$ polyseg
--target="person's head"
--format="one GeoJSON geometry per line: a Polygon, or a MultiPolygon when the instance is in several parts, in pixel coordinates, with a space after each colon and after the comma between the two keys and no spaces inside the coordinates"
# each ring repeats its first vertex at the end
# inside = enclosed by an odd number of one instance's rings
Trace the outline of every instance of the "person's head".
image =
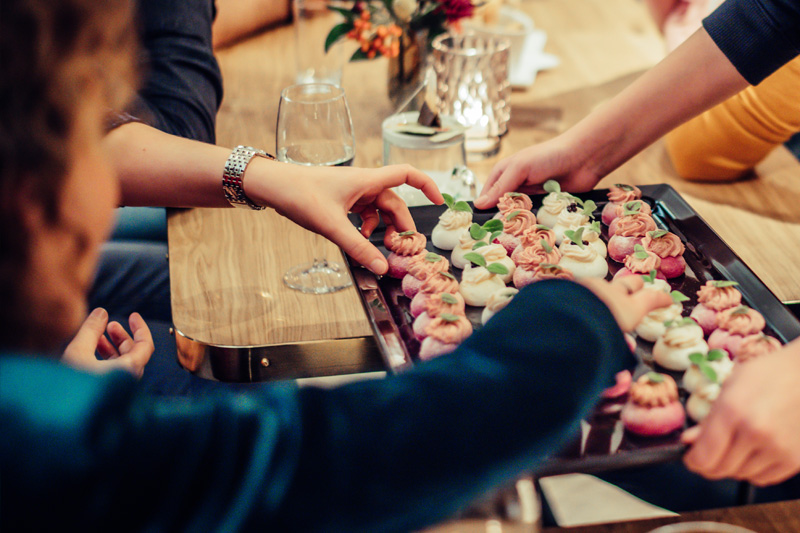
{"type": "Polygon", "coordinates": [[[48,349],[58,346],[80,323],[86,312],[85,295],[92,281],[99,248],[110,229],[119,187],[100,146],[107,109],[120,107],[129,96],[134,81],[133,50],[135,41],[129,0],[1,0],[0,5],[0,349],[48,349]]]}

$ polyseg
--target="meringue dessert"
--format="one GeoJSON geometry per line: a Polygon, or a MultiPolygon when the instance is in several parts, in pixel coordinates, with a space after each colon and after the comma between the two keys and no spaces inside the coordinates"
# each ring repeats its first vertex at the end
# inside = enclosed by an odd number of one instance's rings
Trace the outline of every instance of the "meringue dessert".
{"type": "Polygon", "coordinates": [[[421,233],[414,231],[406,231],[399,233],[395,232],[386,236],[385,241],[385,246],[391,251],[387,259],[389,267],[388,270],[388,275],[394,278],[401,279],[408,274],[408,268],[413,256],[425,252],[425,248],[427,241],[426,237],[421,233]]]}
{"type": "Polygon", "coordinates": [[[538,245],[536,244],[524,249],[517,257],[517,267],[514,273],[513,280],[514,286],[519,289],[535,281],[536,271],[539,265],[543,263],[548,264],[557,265],[561,259],[561,255],[559,251],[546,242],[543,238],[538,245]]]}
{"type": "Polygon", "coordinates": [[[743,338],[739,344],[736,351],[731,355],[738,364],[746,361],[775,351],[781,348],[781,343],[775,338],[762,333],[758,333],[743,338]]]}
{"type": "Polygon", "coordinates": [[[421,341],[427,336],[426,329],[431,320],[438,317],[442,314],[447,313],[455,315],[465,315],[465,303],[460,293],[440,293],[430,295],[425,302],[425,311],[415,318],[412,328],[416,338],[421,341]]]}
{"type": "Polygon", "coordinates": [[[515,264],[519,264],[519,256],[524,249],[540,244],[542,240],[547,243],[551,248],[556,246],[555,235],[551,229],[541,224],[538,224],[523,231],[523,233],[520,237],[520,244],[514,250],[510,257],[515,264]]]}
{"type": "MultiPolygon", "coordinates": [[[[673,299],[673,303],[666,307],[656,309],[648,313],[635,328],[635,332],[638,337],[651,342],[655,342],[666,333],[667,328],[666,324],[680,320],[683,312],[683,302],[689,299],[678,291],[671,291],[671,295],[673,299]]],[[[655,287],[651,283],[651,288],[643,287],[643,290],[663,290],[659,287],[655,287]]]]}
{"type": "Polygon", "coordinates": [[[741,304],[742,294],[735,288],[738,284],[737,282],[724,280],[712,280],[705,283],[697,292],[698,299],[698,303],[691,312],[690,317],[697,321],[703,329],[705,335],[710,335],[717,327],[717,313],[726,309],[737,307],[741,304]]]}
{"type": "Polygon", "coordinates": [[[512,281],[513,274],[516,269],[516,265],[507,254],[506,250],[501,244],[490,244],[486,245],[473,247],[473,252],[478,254],[484,257],[487,266],[494,264],[499,264],[504,266],[506,270],[506,274],[499,274],[503,283],[508,283],[512,281]]]}
{"type": "Polygon", "coordinates": [[[638,187],[625,184],[614,184],[609,189],[607,196],[609,201],[604,208],[601,214],[601,219],[604,224],[609,225],[617,216],[617,207],[628,202],[640,199],[642,194],[638,187]]]}
{"type": "Polygon", "coordinates": [[[608,240],[608,256],[613,260],[617,262],[622,263],[626,257],[634,252],[634,248],[637,244],[641,244],[644,237],[649,231],[654,231],[657,229],[655,221],[651,216],[640,214],[627,215],[615,220],[617,232],[608,240]]]}
{"type": "Polygon", "coordinates": [[[726,351],[732,356],[738,352],[740,344],[745,337],[762,332],[766,324],[765,320],[759,312],[744,305],[720,311],[717,315],[718,328],[711,333],[708,340],[708,345],[713,349],[721,349],[726,351]]]}
{"type": "Polygon", "coordinates": [[[437,272],[430,275],[427,280],[423,283],[419,291],[412,299],[410,305],[409,310],[411,314],[415,318],[426,310],[426,302],[431,295],[446,292],[452,294],[457,293],[459,284],[455,277],[448,272],[437,272]]]}
{"type": "Polygon", "coordinates": [[[512,287],[506,287],[491,294],[481,315],[481,321],[484,325],[498,312],[507,306],[519,291],[512,287]]]}
{"type": "Polygon", "coordinates": [[[559,250],[562,255],[558,265],[572,272],[576,280],[588,278],[605,278],[608,273],[608,265],[605,259],[598,254],[595,248],[589,246],[583,242],[583,229],[582,227],[575,231],[566,230],[565,240],[559,250]]]}
{"type": "Polygon", "coordinates": [[[500,213],[505,214],[517,210],[521,210],[532,211],[532,201],[530,197],[524,193],[514,192],[508,192],[499,198],[497,206],[500,213]]]}
{"type": "Polygon", "coordinates": [[[523,210],[514,210],[503,215],[500,220],[504,223],[502,233],[491,242],[503,245],[506,250],[508,255],[512,254],[515,248],[519,245],[521,241],[520,237],[526,229],[533,227],[538,223],[536,217],[532,212],[523,210]]]}
{"type": "Polygon", "coordinates": [[[552,228],[556,238],[556,244],[560,245],[563,241],[565,237],[565,231],[570,230],[574,230],[589,223],[591,214],[595,209],[595,204],[591,201],[587,201],[582,208],[576,204],[572,204],[558,216],[556,224],[552,228]]]}
{"type": "Polygon", "coordinates": [[[615,216],[613,221],[609,224],[608,228],[609,237],[613,236],[617,231],[618,219],[624,216],[635,214],[647,215],[652,217],[652,210],[649,204],[640,200],[634,200],[617,206],[615,209],[615,216]]]}
{"type": "Polygon", "coordinates": [[[418,254],[412,257],[408,267],[408,273],[402,280],[401,286],[404,294],[409,298],[413,298],[430,275],[437,272],[447,272],[449,269],[449,261],[441,255],[431,252],[422,254],[418,254]]]}
{"type": "Polygon", "coordinates": [[[709,350],[709,346],[704,339],[702,329],[696,322],[689,318],[683,318],[668,325],[665,332],[656,342],[653,348],[653,357],[656,363],[669,370],[684,371],[691,367],[690,354],[697,353],[706,354],[709,350]]]}
{"type": "Polygon", "coordinates": [[[649,372],[636,380],[631,386],[629,394],[629,400],[623,408],[620,416],[626,430],[641,436],[663,436],[684,427],[685,420],[685,411],[679,400],[677,384],[671,376],[654,372],[649,372]]]}
{"type": "MultiPolygon", "coordinates": [[[[463,271],[462,280],[459,286],[459,291],[463,297],[467,305],[479,307],[485,306],[492,294],[501,289],[505,288],[505,284],[502,280],[500,274],[490,271],[491,267],[478,264],[472,266],[467,266],[463,271]]],[[[498,271],[502,269],[502,265],[493,265],[498,271]]],[[[482,256],[478,256],[482,260],[482,256]]]]}
{"type": "Polygon", "coordinates": [[[427,360],[452,352],[458,347],[458,345],[471,335],[473,329],[471,324],[466,317],[447,313],[444,313],[438,317],[433,319],[427,326],[425,330],[427,335],[421,344],[419,355],[420,359],[427,360]]]}
{"type": "Polygon", "coordinates": [[[453,250],[459,242],[459,239],[464,230],[468,228],[472,222],[472,210],[467,202],[463,201],[455,202],[451,196],[447,194],[443,194],[447,208],[439,218],[439,221],[433,229],[431,236],[431,241],[433,245],[443,250],[453,250]]]}
{"type": "Polygon", "coordinates": [[[645,250],[643,246],[639,244],[634,246],[634,252],[626,257],[624,261],[624,268],[617,271],[613,278],[635,275],[645,275],[651,272],[655,271],[656,278],[665,278],[664,274],[660,271],[661,261],[660,257],[653,252],[645,250]]]}
{"type": "Polygon", "coordinates": [[[542,199],[542,205],[537,212],[537,219],[539,223],[550,227],[554,227],[560,214],[566,210],[568,206],[573,204],[580,205],[576,198],[568,193],[561,192],[560,184],[554,180],[549,180],[544,183],[543,188],[548,194],[542,199]]]}
{"type": "Polygon", "coordinates": [[[685,250],[685,246],[678,236],[666,230],[655,230],[647,233],[641,242],[645,250],[652,252],[659,256],[661,260],[661,271],[668,280],[684,274],[686,267],[686,263],[683,257],[685,250]]]}
{"type": "Polygon", "coordinates": [[[683,388],[690,393],[694,392],[709,384],[716,383],[721,383],[725,381],[732,371],[734,367],[734,363],[723,350],[710,350],[707,354],[697,353],[690,355],[691,366],[685,372],[682,379],[683,388]]]}
{"type": "Polygon", "coordinates": [[[690,418],[697,422],[701,422],[709,414],[714,402],[718,397],[721,391],[721,385],[718,383],[708,383],[692,393],[687,400],[686,405],[686,411],[690,418]]]}
{"type": "Polygon", "coordinates": [[[476,223],[472,223],[469,228],[463,231],[459,238],[459,242],[453,250],[450,259],[452,266],[459,269],[463,269],[469,262],[463,256],[473,251],[473,247],[479,242],[490,243],[491,234],[476,223]]]}

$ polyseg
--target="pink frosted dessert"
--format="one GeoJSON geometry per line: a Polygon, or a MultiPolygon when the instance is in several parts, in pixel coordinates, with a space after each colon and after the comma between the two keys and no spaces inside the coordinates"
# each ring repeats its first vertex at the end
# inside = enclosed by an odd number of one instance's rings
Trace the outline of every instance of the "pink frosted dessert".
{"type": "Polygon", "coordinates": [[[624,261],[625,267],[619,270],[614,276],[615,278],[633,275],[648,275],[655,270],[655,279],[666,279],[660,269],[661,265],[661,258],[653,252],[645,250],[642,245],[636,245],[633,253],[627,256],[624,261]]]}
{"type": "Polygon", "coordinates": [[[497,207],[500,213],[503,214],[509,213],[516,210],[532,211],[532,202],[530,197],[524,193],[512,192],[507,192],[498,201],[497,207]]]}
{"type": "Polygon", "coordinates": [[[412,257],[418,254],[424,253],[427,240],[423,234],[415,231],[407,231],[405,232],[388,234],[385,238],[385,245],[391,252],[387,259],[389,264],[388,275],[393,278],[402,279],[408,274],[408,270],[412,257]]]}
{"type": "Polygon", "coordinates": [[[644,436],[658,436],[665,435],[682,428],[685,422],[685,411],[678,399],[678,388],[673,378],[667,375],[653,372],[649,372],[638,379],[631,387],[628,401],[621,411],[621,419],[627,431],[644,436]]]}
{"type": "Polygon", "coordinates": [[[422,342],[419,354],[420,359],[427,360],[449,353],[455,350],[461,342],[471,335],[473,329],[471,323],[463,316],[445,313],[430,322],[426,328],[427,337],[422,342]]]}
{"type": "Polygon", "coordinates": [[[686,248],[678,236],[665,230],[655,230],[647,233],[642,242],[642,246],[648,251],[653,252],[661,258],[661,271],[668,280],[684,274],[686,265],[683,255],[686,248]]]}
{"type": "Polygon", "coordinates": [[[515,264],[519,264],[519,257],[522,251],[526,248],[541,244],[541,241],[545,241],[551,248],[556,246],[556,241],[555,234],[551,229],[546,226],[537,224],[523,231],[520,237],[520,245],[516,247],[510,257],[515,264]]]}
{"type": "Polygon", "coordinates": [[[741,303],[741,293],[735,288],[738,283],[724,280],[718,281],[708,281],[697,291],[698,301],[698,305],[695,306],[690,315],[703,329],[705,335],[708,336],[717,328],[717,314],[721,311],[735,307],[738,307],[741,303]]]}
{"type": "Polygon", "coordinates": [[[652,210],[648,203],[639,200],[635,200],[618,206],[614,209],[616,215],[614,219],[609,225],[609,236],[613,236],[617,231],[618,219],[624,216],[627,216],[633,214],[639,214],[652,216],[652,210]]]}
{"type": "Polygon", "coordinates": [[[496,238],[495,243],[503,245],[506,250],[508,255],[512,254],[514,250],[521,242],[521,237],[525,230],[535,226],[536,224],[536,217],[531,211],[521,210],[515,210],[504,214],[501,219],[503,223],[503,232],[496,238]]]}
{"type": "Polygon", "coordinates": [[[708,340],[708,344],[711,349],[719,349],[727,351],[731,357],[738,352],[740,344],[745,337],[759,333],[765,328],[765,320],[759,312],[744,305],[720,311],[717,316],[718,328],[711,333],[708,340]]]}
{"type": "Polygon", "coordinates": [[[758,333],[743,338],[739,344],[736,351],[732,355],[736,363],[741,363],[746,361],[775,351],[781,348],[781,343],[775,338],[762,333],[758,333]]]}
{"type": "Polygon", "coordinates": [[[426,311],[426,303],[431,295],[445,292],[452,294],[458,293],[459,287],[458,282],[452,274],[445,272],[438,272],[429,276],[427,280],[423,283],[419,291],[411,301],[409,310],[411,314],[415,318],[426,311]]]}
{"type": "Polygon", "coordinates": [[[535,272],[539,265],[543,263],[548,264],[557,265],[561,258],[560,253],[557,248],[551,247],[546,241],[531,246],[521,251],[518,255],[518,263],[512,279],[514,286],[519,289],[531,283],[535,280],[536,273],[535,272]]]}
{"type": "Polygon", "coordinates": [[[447,272],[449,269],[449,261],[442,256],[431,252],[423,254],[418,254],[412,257],[408,267],[408,273],[402,280],[402,290],[407,297],[413,298],[419,291],[424,281],[426,281],[431,274],[438,272],[447,272]]]}
{"type": "Polygon", "coordinates": [[[629,370],[623,370],[615,375],[616,382],[615,385],[605,390],[602,394],[602,398],[609,399],[618,398],[628,393],[632,383],[632,376],[629,370]]]}
{"type": "Polygon", "coordinates": [[[533,271],[533,282],[549,279],[559,279],[573,281],[575,280],[573,273],[569,270],[558,265],[546,263],[542,263],[533,271]]]}
{"type": "Polygon", "coordinates": [[[432,319],[436,318],[445,313],[456,315],[464,315],[465,311],[465,303],[463,297],[459,294],[441,293],[432,295],[427,299],[425,305],[426,311],[417,316],[412,327],[416,338],[421,341],[427,336],[426,328],[432,319]]]}
{"type": "Polygon", "coordinates": [[[637,244],[641,244],[643,239],[649,231],[654,231],[657,229],[655,221],[649,215],[637,214],[625,216],[615,220],[617,233],[609,239],[608,246],[608,256],[613,260],[617,262],[622,263],[626,257],[634,252],[634,248],[637,244]]]}
{"type": "Polygon", "coordinates": [[[621,205],[628,202],[640,199],[642,194],[638,187],[625,184],[614,184],[609,189],[607,196],[609,201],[604,208],[601,215],[602,222],[608,226],[617,216],[616,208],[621,205]]]}

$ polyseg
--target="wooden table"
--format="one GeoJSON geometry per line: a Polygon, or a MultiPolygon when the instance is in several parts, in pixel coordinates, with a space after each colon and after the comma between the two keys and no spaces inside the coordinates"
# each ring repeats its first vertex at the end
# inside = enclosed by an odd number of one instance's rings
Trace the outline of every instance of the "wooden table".
{"type": "MultiPolygon", "coordinates": [[[[330,339],[350,339],[324,357],[306,357],[325,367],[310,373],[327,374],[349,371],[350,362],[335,358],[355,349],[360,365],[368,359],[370,330],[354,289],[323,296],[302,294],[283,287],[281,273],[323,251],[328,258],[340,257],[338,248],[273,213],[218,209],[197,209],[174,214],[168,219],[173,312],[176,330],[204,345],[236,347],[291,346],[312,342],[324,344],[330,339]]],[[[549,36],[546,50],[561,57],[561,66],[540,74],[531,89],[512,93],[512,119],[499,156],[471,166],[480,179],[486,176],[494,163],[524,147],[560,133],[664,56],[662,43],[642,3],[635,0],[527,0],[520,5],[549,36]]],[[[759,167],[760,178],[725,186],[688,183],[677,178],[660,143],[654,144],[599,184],[600,188],[612,182],[673,184],[782,301],[800,301],[800,238],[800,165],[781,148],[759,167]]],[[[278,28],[219,52],[226,94],[218,119],[218,142],[222,145],[250,144],[274,151],[274,133],[280,90],[294,82],[294,37],[291,27],[278,28]]],[[[379,166],[382,152],[380,121],[392,112],[385,86],[387,60],[346,65],[343,83],[351,105],[357,143],[356,165],[379,166]]],[[[275,367],[264,352],[253,352],[253,360],[259,360],[267,378],[275,367]]]]}
{"type": "Polygon", "coordinates": [[[795,533],[800,531],[800,500],[768,504],[754,505],[689,513],[678,516],[644,520],[567,528],[546,528],[542,533],[566,532],[571,533],[646,533],[663,525],[681,522],[706,521],[714,521],[739,526],[750,529],[758,533],[795,533]]]}

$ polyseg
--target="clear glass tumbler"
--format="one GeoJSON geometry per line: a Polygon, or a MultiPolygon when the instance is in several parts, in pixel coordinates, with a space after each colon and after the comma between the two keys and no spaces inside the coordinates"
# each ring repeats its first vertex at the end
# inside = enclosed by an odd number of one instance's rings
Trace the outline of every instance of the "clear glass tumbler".
{"type": "Polygon", "coordinates": [[[436,90],[440,113],[452,116],[460,123],[468,128],[466,134],[466,153],[469,161],[476,161],[496,154],[499,150],[501,136],[507,132],[507,125],[510,115],[509,55],[510,43],[508,39],[476,34],[470,31],[459,35],[443,34],[433,40],[434,69],[436,76],[436,90]]]}

